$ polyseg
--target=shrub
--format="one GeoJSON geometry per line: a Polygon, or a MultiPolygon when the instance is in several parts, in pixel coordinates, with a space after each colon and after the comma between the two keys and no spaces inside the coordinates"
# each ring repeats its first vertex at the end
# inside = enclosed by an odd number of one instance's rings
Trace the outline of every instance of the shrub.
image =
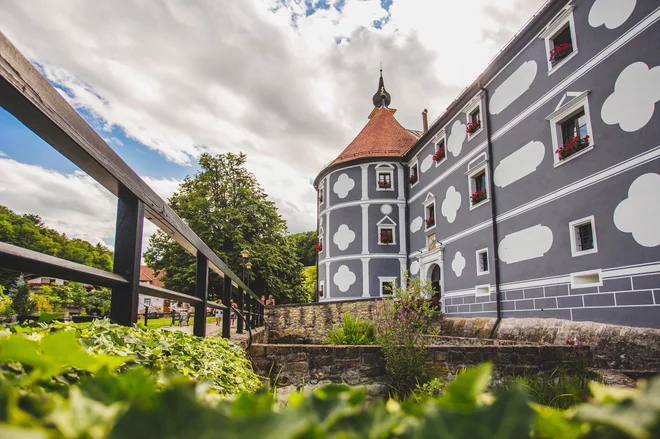
{"type": "Polygon", "coordinates": [[[416,387],[419,382],[424,382],[427,374],[425,365],[426,355],[425,349],[428,344],[428,335],[435,331],[431,327],[431,320],[435,312],[429,299],[434,293],[429,282],[422,283],[418,278],[410,278],[406,276],[406,289],[394,285],[392,297],[381,301],[376,305],[377,327],[376,331],[378,343],[381,347],[385,362],[387,379],[393,394],[398,397],[405,397],[416,387]]]}
{"type": "Polygon", "coordinates": [[[27,283],[21,274],[15,281],[8,291],[8,294],[12,302],[11,308],[14,314],[21,316],[29,316],[35,311],[36,305],[33,299],[27,283]]]}
{"type": "Polygon", "coordinates": [[[371,345],[376,343],[375,330],[376,324],[373,322],[356,318],[352,318],[349,313],[345,313],[342,318],[342,323],[333,325],[333,327],[329,329],[326,337],[325,344],[338,345],[371,345]]]}
{"type": "MultiPolygon", "coordinates": [[[[660,432],[660,377],[637,389],[612,389],[592,383],[593,400],[565,411],[529,403],[526,394],[516,387],[505,391],[495,398],[486,393],[492,365],[485,364],[466,371],[449,384],[441,397],[399,404],[393,401],[365,404],[365,389],[330,384],[307,395],[293,393],[286,408],[281,408],[266,390],[221,401],[209,399],[202,385],[194,385],[176,378],[161,378],[158,383],[146,370],[136,369],[119,375],[102,371],[61,392],[30,384],[26,381],[0,380],[0,437],[77,438],[283,438],[420,438],[443,437],[460,439],[529,438],[565,439],[570,438],[656,438],[660,432]]],[[[116,360],[96,357],[91,365],[77,352],[68,358],[44,354],[38,362],[34,344],[27,344],[22,361],[34,360],[35,373],[50,374],[64,362],[95,370],[100,366],[116,360]]],[[[15,350],[2,356],[2,361],[19,360],[15,350]]],[[[55,340],[48,341],[63,349],[74,347],[55,340]]],[[[0,340],[0,352],[4,352],[4,342],[0,340]]]]}

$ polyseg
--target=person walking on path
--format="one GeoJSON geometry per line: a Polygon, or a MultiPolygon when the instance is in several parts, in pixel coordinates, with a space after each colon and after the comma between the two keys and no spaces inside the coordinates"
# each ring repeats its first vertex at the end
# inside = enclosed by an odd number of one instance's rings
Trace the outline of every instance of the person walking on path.
{"type": "Polygon", "coordinates": [[[275,304],[275,300],[273,296],[274,295],[269,295],[268,300],[266,302],[266,306],[274,306],[275,304]]]}
{"type": "Polygon", "coordinates": [[[231,310],[232,308],[230,319],[231,317],[231,325],[232,327],[236,325],[236,320],[237,316],[235,311],[233,311],[238,309],[238,306],[236,302],[235,303],[233,297],[231,300],[230,298],[230,302],[231,310]]]}
{"type": "MultiPolygon", "coordinates": [[[[223,314],[223,310],[221,309],[215,309],[214,312],[216,322],[216,326],[220,326],[222,323],[223,314]]],[[[217,304],[222,305],[222,300],[218,300],[217,303],[217,304]]]]}

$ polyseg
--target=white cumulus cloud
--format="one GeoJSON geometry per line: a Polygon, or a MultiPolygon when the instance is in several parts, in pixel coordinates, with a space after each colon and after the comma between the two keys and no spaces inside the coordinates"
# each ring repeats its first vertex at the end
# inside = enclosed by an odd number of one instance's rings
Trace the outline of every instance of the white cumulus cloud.
{"type": "Polygon", "coordinates": [[[345,265],[341,265],[338,270],[333,277],[333,281],[340,291],[345,292],[356,282],[356,275],[345,265]]]}
{"type": "Polygon", "coordinates": [[[460,251],[457,251],[452,262],[451,267],[457,277],[460,277],[466,265],[466,259],[465,259],[460,251]]]}
{"type": "Polygon", "coordinates": [[[635,179],[628,190],[628,197],[619,203],[614,212],[613,219],[615,225],[620,231],[631,234],[638,244],[645,247],[655,247],[660,245],[660,229],[658,225],[660,214],[660,175],[653,173],[647,173],[635,179]]]}
{"type": "Polygon", "coordinates": [[[333,236],[333,242],[338,246],[339,250],[343,251],[347,249],[350,244],[355,240],[355,234],[347,225],[343,224],[339,226],[337,232],[333,236]]]}
{"type": "Polygon", "coordinates": [[[655,105],[660,99],[660,67],[649,68],[644,62],[635,62],[624,69],[618,77],[615,84],[614,91],[605,101],[601,110],[601,116],[604,122],[611,125],[618,124],[623,131],[634,132],[645,126],[651,119],[654,113],[655,105]]]}
{"type": "Polygon", "coordinates": [[[349,175],[343,173],[339,176],[337,180],[333,186],[333,190],[339,198],[343,199],[347,197],[348,193],[355,187],[355,181],[347,176],[349,175]]]}
{"type": "Polygon", "coordinates": [[[636,0],[596,0],[592,6],[588,17],[589,25],[593,27],[598,27],[604,24],[609,29],[614,29],[622,25],[631,15],[636,5],[636,0]]]}
{"type": "Polygon", "coordinates": [[[450,134],[447,143],[447,148],[452,154],[455,157],[459,155],[462,149],[462,147],[467,135],[466,131],[466,125],[459,120],[455,120],[450,129],[450,134]]]}
{"type": "Polygon", "coordinates": [[[455,221],[458,209],[460,208],[462,201],[460,193],[456,190],[454,186],[449,186],[446,191],[445,198],[441,206],[441,211],[442,215],[446,218],[449,223],[453,223],[455,221]]]}

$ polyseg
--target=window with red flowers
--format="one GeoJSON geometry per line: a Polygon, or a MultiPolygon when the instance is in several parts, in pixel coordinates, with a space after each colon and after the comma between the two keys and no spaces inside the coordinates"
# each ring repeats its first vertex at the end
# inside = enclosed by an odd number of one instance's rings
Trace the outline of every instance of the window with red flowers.
{"type": "Polygon", "coordinates": [[[568,22],[563,29],[551,40],[552,44],[549,55],[549,61],[553,67],[564,59],[573,52],[573,44],[570,25],[568,22]]]}
{"type": "Polygon", "coordinates": [[[417,183],[418,179],[418,165],[419,164],[415,163],[409,167],[409,176],[407,180],[407,183],[412,186],[413,186],[417,183]]]}
{"type": "Polygon", "coordinates": [[[433,160],[438,164],[446,158],[445,138],[444,137],[437,142],[436,141],[435,148],[436,148],[435,152],[433,156],[433,160]]]}
{"type": "Polygon", "coordinates": [[[386,190],[390,190],[388,191],[394,190],[393,179],[393,175],[394,173],[392,168],[388,167],[384,167],[382,168],[377,168],[376,173],[377,171],[377,190],[381,191],[386,190]]]}
{"type": "Polygon", "coordinates": [[[379,234],[379,239],[378,243],[382,245],[390,245],[395,244],[395,228],[392,226],[379,226],[378,232],[379,234]]]}
{"type": "Polygon", "coordinates": [[[568,91],[566,95],[573,98],[560,107],[547,117],[551,127],[552,142],[554,153],[554,167],[558,166],[586,153],[594,148],[594,142],[590,118],[589,101],[588,99],[589,91],[579,92],[568,91]]]}
{"type": "Polygon", "coordinates": [[[551,20],[544,30],[541,31],[539,37],[544,39],[545,45],[548,74],[551,74],[563,65],[570,59],[578,53],[578,50],[575,31],[575,22],[573,16],[573,12],[575,5],[569,3],[551,20]]]}
{"type": "Polygon", "coordinates": [[[321,183],[321,185],[319,185],[318,194],[318,200],[319,204],[323,204],[324,198],[324,187],[321,183]]]}
{"type": "Polygon", "coordinates": [[[488,171],[486,159],[486,155],[485,153],[478,156],[468,164],[468,178],[470,205],[470,210],[478,207],[485,203],[489,200],[488,185],[488,171]]]}

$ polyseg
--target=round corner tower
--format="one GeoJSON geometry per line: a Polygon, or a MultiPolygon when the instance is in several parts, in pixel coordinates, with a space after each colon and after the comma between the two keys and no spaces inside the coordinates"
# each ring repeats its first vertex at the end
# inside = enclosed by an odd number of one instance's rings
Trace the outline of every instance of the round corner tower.
{"type": "Polygon", "coordinates": [[[320,301],[331,301],[378,297],[388,293],[390,285],[400,283],[407,265],[406,224],[406,196],[402,156],[418,141],[418,133],[403,128],[394,117],[395,110],[388,108],[392,98],[385,89],[381,70],[378,89],[373,98],[374,108],[369,117],[368,123],[339,156],[319,173],[314,182],[318,195],[318,293],[320,301]]]}

